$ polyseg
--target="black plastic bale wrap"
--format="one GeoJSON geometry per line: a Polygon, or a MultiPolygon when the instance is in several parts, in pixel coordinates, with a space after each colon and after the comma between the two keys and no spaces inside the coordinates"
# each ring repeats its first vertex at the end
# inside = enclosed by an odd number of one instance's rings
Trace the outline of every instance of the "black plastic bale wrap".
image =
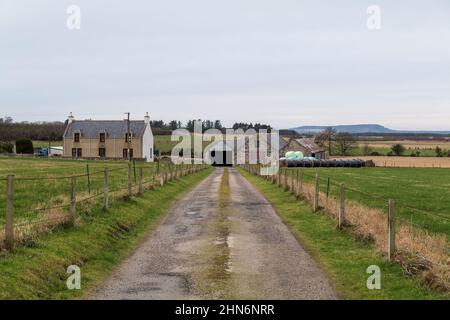
{"type": "Polygon", "coordinates": [[[303,167],[310,168],[314,167],[315,168],[319,167],[332,168],[338,167],[357,168],[366,167],[366,162],[362,160],[355,159],[349,160],[322,160],[314,159],[316,160],[308,159],[303,159],[301,160],[284,160],[280,161],[280,167],[303,167]]]}

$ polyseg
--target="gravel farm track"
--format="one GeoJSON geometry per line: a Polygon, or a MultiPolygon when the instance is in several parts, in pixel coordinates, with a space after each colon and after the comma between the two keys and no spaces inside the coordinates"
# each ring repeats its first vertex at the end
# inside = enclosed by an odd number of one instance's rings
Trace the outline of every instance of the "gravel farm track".
{"type": "Polygon", "coordinates": [[[288,299],[338,299],[325,275],[283,223],[267,199],[233,168],[218,168],[194,189],[173,205],[161,223],[129,258],[125,260],[105,282],[87,297],[91,299],[288,299]]]}

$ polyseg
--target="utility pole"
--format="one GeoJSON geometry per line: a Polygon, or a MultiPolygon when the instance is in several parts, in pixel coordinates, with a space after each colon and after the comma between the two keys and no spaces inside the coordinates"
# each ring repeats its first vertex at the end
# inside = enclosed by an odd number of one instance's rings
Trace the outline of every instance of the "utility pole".
{"type": "Polygon", "coordinates": [[[125,114],[127,114],[127,160],[130,161],[131,161],[131,135],[130,118],[130,112],[126,112],[125,114]]]}
{"type": "Polygon", "coordinates": [[[51,140],[49,135],[48,138],[48,155],[46,156],[51,157],[51,140]]]}

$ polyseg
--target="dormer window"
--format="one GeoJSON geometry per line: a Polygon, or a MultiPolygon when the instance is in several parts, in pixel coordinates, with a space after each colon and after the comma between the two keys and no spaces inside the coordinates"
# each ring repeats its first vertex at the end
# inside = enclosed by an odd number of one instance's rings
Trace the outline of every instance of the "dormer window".
{"type": "Polygon", "coordinates": [[[104,143],[106,140],[106,133],[102,132],[103,133],[99,133],[99,139],[100,143],[104,143]]]}
{"type": "Polygon", "coordinates": [[[80,133],[78,132],[76,133],[74,133],[74,142],[80,142],[80,133]]]}

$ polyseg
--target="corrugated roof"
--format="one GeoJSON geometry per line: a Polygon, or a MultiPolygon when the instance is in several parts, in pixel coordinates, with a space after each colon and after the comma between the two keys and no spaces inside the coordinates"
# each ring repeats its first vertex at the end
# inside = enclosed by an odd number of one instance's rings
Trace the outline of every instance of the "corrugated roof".
{"type": "Polygon", "coordinates": [[[315,143],[313,138],[301,138],[295,140],[301,145],[308,150],[313,153],[322,152],[325,150],[319,146],[315,143]]]}
{"type": "MultiPolygon", "coordinates": [[[[124,138],[127,131],[127,120],[75,120],[69,124],[65,133],[64,138],[72,138],[74,133],[81,132],[82,138],[88,138],[95,139],[99,137],[99,133],[103,132],[107,132],[107,138],[118,138],[116,139],[124,138]]],[[[131,130],[133,134],[133,137],[138,138],[142,137],[146,125],[143,120],[134,120],[130,122],[131,130]]]]}

